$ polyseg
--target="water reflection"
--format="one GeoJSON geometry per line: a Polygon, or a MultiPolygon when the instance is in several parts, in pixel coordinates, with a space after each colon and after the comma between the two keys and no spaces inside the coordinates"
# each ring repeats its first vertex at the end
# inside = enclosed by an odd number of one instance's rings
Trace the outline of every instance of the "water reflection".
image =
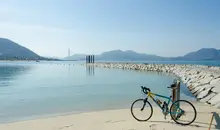
{"type": "Polygon", "coordinates": [[[21,74],[26,73],[29,69],[30,71],[30,67],[28,66],[5,66],[1,65],[0,68],[0,87],[2,87],[9,86],[11,81],[13,81],[13,79],[17,78],[15,77],[21,74]]]}
{"type": "MultiPolygon", "coordinates": [[[[152,74],[152,76],[156,74],[158,76],[162,76],[171,78],[173,80],[172,83],[171,81],[169,85],[173,84],[175,79],[176,80],[178,79],[179,81],[179,77],[178,77],[175,75],[171,73],[161,72],[149,71],[141,70],[125,69],[124,70],[124,71],[128,71],[140,73],[147,74],[152,74]]],[[[181,83],[180,85],[180,89],[181,93],[182,93],[187,96],[194,98],[193,94],[190,92],[186,85],[186,84],[181,83]]],[[[164,88],[166,88],[169,86],[164,86],[164,88]]],[[[107,68],[110,69],[116,69],[114,68],[107,68]]],[[[158,79],[158,82],[162,82],[164,81],[159,81],[158,79]]]]}
{"type": "Polygon", "coordinates": [[[89,76],[94,76],[95,74],[95,67],[93,66],[86,66],[86,75],[89,76]]]}

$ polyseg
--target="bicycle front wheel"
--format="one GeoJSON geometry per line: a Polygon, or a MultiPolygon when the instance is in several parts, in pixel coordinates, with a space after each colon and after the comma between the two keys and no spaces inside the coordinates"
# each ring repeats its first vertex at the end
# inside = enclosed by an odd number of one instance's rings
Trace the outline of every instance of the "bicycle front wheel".
{"type": "Polygon", "coordinates": [[[174,102],[173,103],[170,108],[170,114],[172,119],[178,124],[185,125],[189,125],[195,121],[197,114],[197,112],[195,108],[192,103],[188,102],[190,101],[182,100],[178,100],[174,102]]]}
{"type": "Polygon", "coordinates": [[[153,111],[152,105],[146,100],[144,99],[139,99],[135,101],[134,101],[131,106],[131,113],[134,118],[139,121],[146,121],[150,119],[152,117],[153,111]]]}

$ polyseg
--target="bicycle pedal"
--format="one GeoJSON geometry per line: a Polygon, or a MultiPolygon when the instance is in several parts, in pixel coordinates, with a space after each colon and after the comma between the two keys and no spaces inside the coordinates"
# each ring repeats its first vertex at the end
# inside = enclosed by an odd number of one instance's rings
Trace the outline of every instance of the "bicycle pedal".
{"type": "Polygon", "coordinates": [[[166,120],[166,116],[164,116],[165,121],[166,120]]]}

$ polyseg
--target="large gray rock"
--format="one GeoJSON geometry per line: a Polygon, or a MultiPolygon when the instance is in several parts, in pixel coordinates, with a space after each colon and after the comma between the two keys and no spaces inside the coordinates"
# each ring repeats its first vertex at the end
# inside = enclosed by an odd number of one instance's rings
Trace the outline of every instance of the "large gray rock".
{"type": "Polygon", "coordinates": [[[209,95],[204,98],[200,99],[201,102],[207,102],[208,101],[216,95],[215,93],[210,93],[209,95]]]}
{"type": "Polygon", "coordinates": [[[213,88],[213,92],[215,92],[220,93],[220,83],[217,83],[212,86],[216,86],[213,88]]]}
{"type": "Polygon", "coordinates": [[[203,72],[200,72],[198,76],[198,79],[203,78],[205,78],[203,77],[207,75],[203,72]]]}
{"type": "Polygon", "coordinates": [[[208,101],[210,104],[214,105],[220,102],[220,93],[219,93],[216,95],[208,101]]]}
{"type": "Polygon", "coordinates": [[[212,79],[210,82],[210,84],[213,84],[220,83],[220,78],[215,78],[217,79],[212,79]]]}
{"type": "Polygon", "coordinates": [[[191,91],[196,97],[200,92],[205,90],[209,88],[210,88],[212,87],[208,84],[206,85],[205,85],[195,88],[194,91],[191,91]]]}
{"type": "MultiPolygon", "coordinates": [[[[191,89],[191,93],[195,93],[200,90],[204,88],[198,87],[194,87],[191,89]]],[[[205,86],[205,85],[204,84],[204,86],[205,86]]]]}
{"type": "Polygon", "coordinates": [[[214,79],[220,78],[220,74],[214,74],[214,79]]]}
{"type": "Polygon", "coordinates": [[[191,84],[192,88],[191,86],[191,91],[196,88],[198,87],[198,88],[207,84],[196,83],[191,84]]]}
{"type": "Polygon", "coordinates": [[[206,89],[200,92],[197,96],[198,99],[201,99],[207,96],[210,92],[210,90],[213,88],[206,88],[206,89]]]}
{"type": "Polygon", "coordinates": [[[218,102],[218,103],[214,105],[215,106],[213,107],[220,108],[220,102],[218,102]]]}
{"type": "Polygon", "coordinates": [[[209,84],[210,82],[213,78],[213,77],[208,76],[206,77],[205,78],[198,81],[200,84],[201,85],[209,84]]]}

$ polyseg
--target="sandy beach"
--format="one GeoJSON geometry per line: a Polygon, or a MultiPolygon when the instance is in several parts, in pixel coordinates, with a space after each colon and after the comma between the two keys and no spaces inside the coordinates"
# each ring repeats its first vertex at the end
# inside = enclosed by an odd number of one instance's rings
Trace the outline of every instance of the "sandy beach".
{"type": "MultiPolygon", "coordinates": [[[[197,110],[197,118],[193,124],[187,126],[177,125],[174,121],[170,120],[170,116],[168,115],[166,121],[160,111],[157,107],[154,107],[154,113],[152,117],[149,121],[145,122],[139,122],[134,119],[131,114],[129,109],[110,110],[93,112],[83,113],[71,115],[61,116],[41,119],[31,120],[4,124],[0,124],[0,130],[178,130],[187,130],[185,129],[192,130],[208,130],[210,121],[212,116],[211,112],[220,112],[220,110],[203,104],[197,103],[195,106],[197,110]]],[[[220,129],[216,122],[214,117],[212,125],[212,129],[220,129]]]]}

